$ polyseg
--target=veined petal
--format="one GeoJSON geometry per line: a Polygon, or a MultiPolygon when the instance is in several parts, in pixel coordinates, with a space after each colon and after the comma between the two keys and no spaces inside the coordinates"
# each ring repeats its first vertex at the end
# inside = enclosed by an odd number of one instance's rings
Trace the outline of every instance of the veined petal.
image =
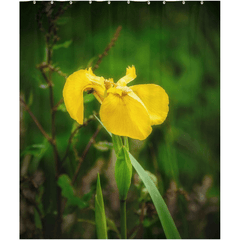
{"type": "Polygon", "coordinates": [[[114,87],[112,87],[107,90],[107,94],[111,94],[109,93],[115,94],[119,94],[117,95],[122,96],[123,92],[122,90],[114,87]]]}
{"type": "Polygon", "coordinates": [[[104,80],[106,80],[102,77],[99,77],[95,75],[92,71],[91,67],[87,70],[86,75],[87,77],[94,85],[99,86],[104,88],[104,80]]]}
{"type": "Polygon", "coordinates": [[[151,125],[155,125],[163,123],[167,116],[169,109],[169,99],[167,94],[163,88],[155,84],[141,84],[139,85],[135,85],[130,87],[133,91],[142,101],[146,107],[148,111],[151,121],[151,125]]]}
{"type": "Polygon", "coordinates": [[[142,104],[143,108],[144,107],[147,112],[148,112],[147,108],[146,107],[140,98],[132,91],[133,92],[129,92],[128,95],[129,96],[136,100],[137,101],[142,104]]]}
{"type": "Polygon", "coordinates": [[[135,139],[144,140],[152,131],[150,119],[148,113],[141,103],[135,99],[127,95],[120,96],[117,94],[109,93],[107,97],[104,100],[101,106],[100,111],[100,118],[107,130],[117,135],[130,137],[135,139]]]}
{"type": "Polygon", "coordinates": [[[130,82],[136,78],[136,71],[134,66],[130,67],[128,67],[126,71],[126,75],[117,82],[117,85],[122,86],[126,86],[126,84],[130,82]]]}
{"type": "Polygon", "coordinates": [[[94,89],[94,94],[98,100],[103,100],[104,90],[104,84],[102,88],[102,86],[101,81],[97,82],[93,82],[89,79],[89,75],[94,75],[93,77],[95,76],[91,71],[87,70],[80,70],[76,72],[75,72],[68,77],[65,84],[63,91],[63,96],[67,111],[69,112],[70,116],[80,124],[83,124],[83,113],[84,109],[83,100],[83,91],[87,89],[94,89]]]}

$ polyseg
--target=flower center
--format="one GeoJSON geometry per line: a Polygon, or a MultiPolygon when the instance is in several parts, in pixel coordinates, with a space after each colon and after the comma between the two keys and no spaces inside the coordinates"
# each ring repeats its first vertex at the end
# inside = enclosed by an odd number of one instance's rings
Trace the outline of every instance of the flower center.
{"type": "Polygon", "coordinates": [[[133,91],[128,87],[126,86],[121,86],[117,85],[116,89],[117,89],[121,90],[122,94],[122,95],[126,95],[131,92],[133,91]]]}
{"type": "Polygon", "coordinates": [[[116,85],[115,84],[112,79],[106,80],[105,78],[104,83],[106,90],[107,90],[112,87],[116,85]]]}
{"type": "Polygon", "coordinates": [[[126,86],[121,86],[115,83],[114,83],[113,79],[108,79],[110,80],[104,80],[104,83],[107,93],[111,93],[116,94],[120,96],[124,96],[133,91],[128,87],[126,86]]]}

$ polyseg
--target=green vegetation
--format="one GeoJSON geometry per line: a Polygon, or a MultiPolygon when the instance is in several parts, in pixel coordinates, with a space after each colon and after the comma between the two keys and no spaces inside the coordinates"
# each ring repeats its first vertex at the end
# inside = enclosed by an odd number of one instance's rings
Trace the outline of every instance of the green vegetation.
{"type": "MultiPolygon", "coordinates": [[[[115,81],[125,75],[126,67],[135,65],[137,77],[130,85],[152,83],[162,86],[169,95],[170,109],[168,117],[162,125],[154,126],[151,134],[145,141],[129,140],[129,151],[140,164],[149,174],[163,198],[182,238],[220,238],[220,232],[220,2],[204,2],[203,6],[199,2],[168,2],[164,5],[160,2],[153,2],[149,5],[145,2],[110,2],[94,2],[90,4],[86,2],[56,2],[52,5],[48,2],[20,2],[20,11],[20,165],[21,221],[20,238],[97,238],[95,219],[95,197],[98,172],[101,177],[101,186],[104,203],[109,238],[120,238],[120,206],[117,186],[114,175],[115,159],[111,137],[96,119],[100,106],[97,100],[87,93],[84,98],[84,115],[86,119],[84,125],[80,126],[69,116],[62,101],[62,92],[66,77],[78,69],[92,66],[96,75],[107,78],[114,77],[115,81]],[[114,39],[117,28],[119,32],[114,39]]],[[[133,167],[132,172],[133,177],[126,201],[127,233],[128,238],[166,238],[155,208],[146,188],[133,167]]]]}

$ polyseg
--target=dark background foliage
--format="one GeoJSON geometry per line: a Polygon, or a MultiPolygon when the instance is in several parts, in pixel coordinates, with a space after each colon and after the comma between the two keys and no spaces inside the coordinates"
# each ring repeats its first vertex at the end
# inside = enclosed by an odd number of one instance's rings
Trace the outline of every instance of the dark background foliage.
{"type": "MultiPolygon", "coordinates": [[[[20,105],[20,171],[21,175],[20,190],[20,238],[56,238],[57,207],[59,199],[57,186],[61,187],[65,208],[62,207],[62,238],[96,238],[94,222],[94,197],[96,185],[97,171],[100,175],[107,217],[119,227],[119,208],[118,195],[114,177],[114,166],[115,158],[111,148],[111,139],[103,128],[98,132],[99,123],[95,120],[91,120],[74,135],[59,173],[60,180],[56,179],[56,165],[52,146],[42,134],[26,109],[26,104],[50,137],[52,129],[49,90],[40,68],[47,60],[47,35],[51,29],[51,23],[55,26],[50,39],[57,38],[52,47],[52,55],[50,64],[53,70],[51,76],[54,103],[58,108],[55,114],[56,144],[61,161],[65,154],[71,132],[78,126],[70,117],[61,101],[65,77],[79,69],[95,65],[100,55],[111,41],[118,26],[122,26],[119,37],[95,70],[95,75],[116,80],[124,76],[127,66],[135,65],[137,77],[131,84],[154,83],[163,87],[169,95],[170,109],[168,117],[162,125],[154,126],[151,135],[144,141],[130,140],[131,152],[145,169],[153,174],[159,190],[166,201],[182,238],[220,238],[220,215],[219,211],[220,199],[220,2],[187,2],[183,4],[179,2],[153,2],[149,5],[145,2],[136,2],[129,4],[125,2],[95,2],[91,4],[87,2],[56,2],[52,5],[48,2],[20,2],[20,95],[25,103],[20,105]],[[82,162],[75,183],[69,184],[82,158],[82,162]],[[88,150],[87,146],[94,135],[94,142],[88,150]],[[59,12],[59,17],[53,19],[59,12]]],[[[128,235],[137,238],[165,238],[161,225],[151,201],[134,171],[134,175],[127,202],[127,213],[128,235]]],[[[100,105],[88,94],[85,98],[85,118],[90,119],[93,111],[98,112],[100,105]]],[[[113,227],[109,230],[109,238],[117,238],[117,233],[113,227]]]]}

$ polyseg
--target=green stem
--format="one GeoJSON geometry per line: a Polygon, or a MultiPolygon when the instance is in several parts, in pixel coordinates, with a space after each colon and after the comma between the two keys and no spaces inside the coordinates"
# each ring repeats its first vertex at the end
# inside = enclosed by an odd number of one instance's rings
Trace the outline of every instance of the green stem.
{"type": "Polygon", "coordinates": [[[124,141],[124,145],[129,152],[129,148],[128,137],[123,137],[124,141]]]}
{"type": "Polygon", "coordinates": [[[120,211],[121,217],[120,215],[121,220],[120,218],[121,224],[121,238],[123,239],[127,239],[127,233],[126,218],[126,200],[120,200],[120,211]]]}

